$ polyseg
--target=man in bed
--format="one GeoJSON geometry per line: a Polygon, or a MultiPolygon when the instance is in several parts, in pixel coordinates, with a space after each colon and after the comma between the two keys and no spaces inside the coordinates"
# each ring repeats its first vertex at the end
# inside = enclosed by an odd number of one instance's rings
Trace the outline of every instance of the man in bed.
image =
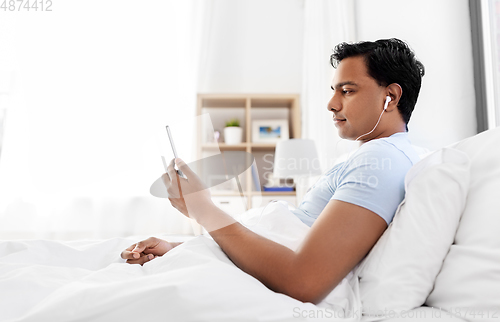
{"type": "MultiPolygon", "coordinates": [[[[319,303],[368,253],[391,222],[397,207],[404,197],[404,177],[412,165],[420,159],[408,140],[407,125],[419,94],[424,68],[407,45],[397,38],[352,44],[342,43],[337,46],[331,57],[331,63],[336,70],[331,87],[334,91],[326,109],[331,112],[340,137],[361,142],[361,146],[345,161],[327,172],[309,191],[295,213],[302,221],[311,227],[300,247],[295,251],[263,237],[249,230],[213,204],[210,193],[200,180],[181,159],[172,160],[163,178],[173,206],[185,215],[194,219],[204,227],[227,255],[239,268],[258,279],[269,288],[304,302],[319,303]],[[174,167],[174,161],[187,178],[179,177],[174,167]]],[[[157,238],[150,238],[128,247],[121,255],[130,264],[141,264],[164,254],[177,245],[157,238]]]]}

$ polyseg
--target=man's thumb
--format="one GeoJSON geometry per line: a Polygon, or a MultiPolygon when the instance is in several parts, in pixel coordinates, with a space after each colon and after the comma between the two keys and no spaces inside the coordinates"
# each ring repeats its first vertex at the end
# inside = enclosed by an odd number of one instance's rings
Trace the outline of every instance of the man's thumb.
{"type": "Polygon", "coordinates": [[[140,253],[144,251],[145,247],[142,242],[138,242],[140,243],[137,243],[135,247],[132,251],[132,252],[136,252],[140,253]]]}

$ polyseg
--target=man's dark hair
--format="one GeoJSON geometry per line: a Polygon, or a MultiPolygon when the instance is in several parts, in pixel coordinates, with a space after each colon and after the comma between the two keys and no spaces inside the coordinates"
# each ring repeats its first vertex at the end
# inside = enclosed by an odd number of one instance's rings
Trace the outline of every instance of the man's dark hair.
{"type": "Polygon", "coordinates": [[[402,95],[399,102],[398,107],[405,123],[408,123],[418,97],[421,86],[421,80],[425,73],[424,65],[416,58],[414,53],[405,42],[395,38],[390,39],[383,39],[373,42],[365,41],[351,44],[347,43],[341,43],[336,46],[333,53],[330,58],[331,65],[336,68],[341,61],[346,58],[358,56],[363,56],[366,62],[368,74],[377,81],[380,86],[387,86],[393,83],[399,84],[402,89],[402,95]]]}

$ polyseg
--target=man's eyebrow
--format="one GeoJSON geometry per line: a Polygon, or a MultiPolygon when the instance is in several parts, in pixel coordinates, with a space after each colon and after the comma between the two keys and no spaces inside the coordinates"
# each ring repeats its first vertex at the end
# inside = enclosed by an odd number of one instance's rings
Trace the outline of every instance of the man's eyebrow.
{"type": "MultiPolygon", "coordinates": [[[[335,89],[336,88],[339,88],[345,85],[349,85],[358,86],[355,82],[351,81],[344,81],[346,82],[342,82],[335,85],[335,89]]],[[[331,89],[334,90],[334,87],[332,86],[331,85],[331,89]]]]}

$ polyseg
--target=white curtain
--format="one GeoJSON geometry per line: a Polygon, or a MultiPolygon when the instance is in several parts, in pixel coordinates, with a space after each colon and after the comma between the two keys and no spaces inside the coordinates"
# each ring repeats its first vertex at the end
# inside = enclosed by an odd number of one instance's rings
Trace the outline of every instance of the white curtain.
{"type": "Polygon", "coordinates": [[[331,112],[325,110],[332,93],[330,88],[334,69],[330,64],[329,59],[335,45],[341,42],[350,42],[356,40],[355,20],[355,0],[305,0],[304,15],[304,52],[302,98],[303,137],[315,140],[323,171],[328,170],[339,156],[353,148],[352,142],[340,139],[334,125],[331,112]]]}
{"type": "Polygon", "coordinates": [[[0,166],[0,238],[58,238],[65,239],[88,238],[105,238],[129,235],[192,233],[191,223],[173,208],[166,199],[157,199],[149,194],[150,184],[164,172],[160,156],[166,148],[158,145],[158,135],[164,135],[164,125],[169,124],[173,127],[178,151],[187,161],[194,157],[196,96],[198,74],[211,14],[211,1],[202,0],[176,1],[155,0],[142,2],[128,0],[112,1],[68,1],[57,2],[52,12],[0,12],[0,70],[7,70],[15,76],[1,102],[8,102],[0,166]]]}

